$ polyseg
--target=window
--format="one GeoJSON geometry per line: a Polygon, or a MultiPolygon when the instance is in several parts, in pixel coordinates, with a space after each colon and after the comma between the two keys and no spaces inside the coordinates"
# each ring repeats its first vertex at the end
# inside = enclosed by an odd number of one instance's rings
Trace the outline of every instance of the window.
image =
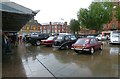
{"type": "Polygon", "coordinates": [[[62,40],[63,38],[63,36],[59,36],[58,35],[57,40],[62,40]]]}
{"type": "Polygon", "coordinates": [[[60,33],[60,30],[57,31],[60,33]]]}
{"type": "Polygon", "coordinates": [[[53,29],[56,27],[52,26],[52,30],[53,29]]]}
{"type": "Polygon", "coordinates": [[[87,44],[89,41],[89,39],[78,39],[76,42],[76,44],[87,44]]]}
{"type": "Polygon", "coordinates": [[[46,30],[43,30],[43,33],[46,33],[46,30]]]}
{"type": "Polygon", "coordinates": [[[94,44],[97,43],[97,39],[91,39],[90,44],[94,44]]]}
{"type": "Polygon", "coordinates": [[[54,38],[55,37],[50,37],[46,40],[53,40],[54,38]]]}
{"type": "Polygon", "coordinates": [[[92,39],[91,38],[90,44],[94,44],[94,40],[92,39]]]}
{"type": "Polygon", "coordinates": [[[71,40],[75,40],[76,38],[76,37],[72,35],[71,38],[71,40]]]}
{"type": "Polygon", "coordinates": [[[32,30],[36,30],[36,26],[32,26],[32,30]]]}
{"type": "Polygon", "coordinates": [[[65,40],[70,40],[70,36],[65,36],[65,40]]]}
{"type": "Polygon", "coordinates": [[[26,29],[29,30],[29,26],[28,25],[26,29]]]}
{"type": "Polygon", "coordinates": [[[55,26],[55,29],[57,29],[57,26],[55,26]]]}
{"type": "Polygon", "coordinates": [[[94,43],[97,43],[97,39],[93,39],[94,43]]]}

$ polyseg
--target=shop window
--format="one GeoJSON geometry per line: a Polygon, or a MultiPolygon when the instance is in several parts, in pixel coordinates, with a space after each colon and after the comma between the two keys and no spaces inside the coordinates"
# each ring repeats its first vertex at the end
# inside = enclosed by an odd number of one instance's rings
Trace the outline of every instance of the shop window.
{"type": "Polygon", "coordinates": [[[29,26],[28,25],[26,29],[29,30],[29,26]]]}

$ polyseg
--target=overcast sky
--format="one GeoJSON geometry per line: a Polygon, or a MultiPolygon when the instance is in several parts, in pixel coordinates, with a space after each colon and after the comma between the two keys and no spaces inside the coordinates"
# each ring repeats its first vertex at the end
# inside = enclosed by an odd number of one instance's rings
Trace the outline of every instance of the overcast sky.
{"type": "Polygon", "coordinates": [[[91,4],[92,0],[9,0],[12,1],[24,6],[33,10],[40,10],[40,11],[35,17],[36,21],[37,19],[39,23],[49,23],[50,21],[53,22],[60,22],[64,21],[63,22],[67,21],[69,23],[71,19],[77,19],[77,12],[78,12],[80,8],[86,8],[91,4]],[[62,17],[64,20],[61,20],[62,17]]]}

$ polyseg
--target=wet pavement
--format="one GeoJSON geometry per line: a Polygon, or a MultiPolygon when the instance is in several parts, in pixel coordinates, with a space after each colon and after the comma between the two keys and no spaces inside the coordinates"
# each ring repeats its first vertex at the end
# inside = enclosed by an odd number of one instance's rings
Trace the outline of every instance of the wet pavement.
{"type": "Polygon", "coordinates": [[[41,46],[32,46],[29,44],[25,44],[21,43],[18,47],[14,47],[13,54],[14,55],[11,55],[3,56],[3,60],[2,71],[3,69],[2,76],[5,77],[118,77],[118,56],[120,56],[120,55],[117,54],[120,53],[120,45],[109,45],[109,43],[107,42],[102,42],[104,43],[104,47],[102,51],[99,50],[95,51],[95,53],[93,55],[87,52],[82,52],[81,54],[77,54],[72,50],[57,50],[51,47],[41,46]]]}

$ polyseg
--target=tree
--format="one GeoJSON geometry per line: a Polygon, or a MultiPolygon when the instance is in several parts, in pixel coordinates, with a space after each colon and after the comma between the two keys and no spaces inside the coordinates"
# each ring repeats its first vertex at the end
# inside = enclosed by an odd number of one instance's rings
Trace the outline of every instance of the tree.
{"type": "Polygon", "coordinates": [[[115,15],[118,21],[120,21],[120,7],[119,4],[116,8],[116,15],[115,15]]]}
{"type": "Polygon", "coordinates": [[[78,21],[79,20],[72,19],[70,22],[70,29],[75,35],[75,32],[79,33],[78,32],[80,29],[80,25],[78,21]]]}
{"type": "Polygon", "coordinates": [[[84,8],[81,8],[77,15],[78,19],[79,22],[81,27],[84,28],[86,28],[86,26],[89,26],[89,20],[88,15],[89,17],[88,13],[89,14],[88,10],[84,8]]]}
{"type": "Polygon", "coordinates": [[[98,2],[93,2],[89,7],[88,9],[81,9],[79,10],[77,15],[78,17],[78,19],[81,25],[87,27],[85,28],[92,29],[93,31],[93,29],[98,31],[102,29],[103,24],[110,22],[112,18],[112,13],[113,3],[107,2],[100,2],[102,3],[98,2]]]}

